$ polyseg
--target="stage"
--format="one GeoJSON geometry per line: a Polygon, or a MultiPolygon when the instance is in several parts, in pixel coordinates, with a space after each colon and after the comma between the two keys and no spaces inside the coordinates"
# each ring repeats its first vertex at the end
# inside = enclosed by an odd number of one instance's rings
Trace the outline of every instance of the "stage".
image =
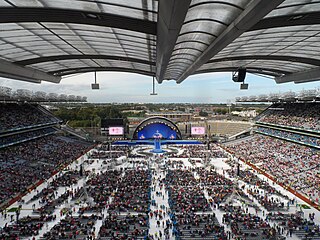
{"type": "Polygon", "coordinates": [[[162,149],[162,145],[190,145],[203,144],[202,142],[194,140],[173,140],[159,139],[155,138],[157,139],[141,140],[127,140],[117,141],[112,144],[115,145],[129,146],[148,145],[152,145],[155,147],[149,152],[154,153],[165,153],[166,151],[162,149]]]}

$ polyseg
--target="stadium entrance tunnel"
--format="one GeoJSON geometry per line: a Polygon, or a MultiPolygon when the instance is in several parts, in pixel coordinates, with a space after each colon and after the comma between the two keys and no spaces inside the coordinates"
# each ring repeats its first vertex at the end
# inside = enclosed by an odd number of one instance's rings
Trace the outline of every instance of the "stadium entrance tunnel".
{"type": "Polygon", "coordinates": [[[133,136],[133,140],[156,140],[154,139],[163,140],[180,140],[182,139],[180,130],[179,129],[172,121],[166,118],[162,117],[152,117],[144,120],[138,125],[134,132],[133,136]]]}

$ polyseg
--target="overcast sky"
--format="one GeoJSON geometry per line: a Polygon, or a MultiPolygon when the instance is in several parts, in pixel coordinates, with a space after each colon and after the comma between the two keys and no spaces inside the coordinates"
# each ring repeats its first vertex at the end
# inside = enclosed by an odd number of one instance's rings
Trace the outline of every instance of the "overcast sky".
{"type": "Polygon", "coordinates": [[[103,103],[118,102],[122,103],[127,102],[143,103],[147,102],[158,103],[225,103],[229,101],[234,102],[236,97],[283,92],[290,90],[297,92],[303,89],[311,89],[320,88],[320,81],[316,82],[301,84],[288,83],[282,84],[276,84],[273,79],[264,78],[256,75],[248,74],[245,82],[249,84],[249,90],[239,90],[239,83],[234,83],[231,79],[231,73],[212,73],[196,75],[188,78],[180,84],[176,84],[175,81],[165,81],[161,84],[156,85],[157,96],[150,96],[152,89],[152,77],[129,73],[105,72],[97,72],[97,81],[100,85],[100,90],[91,90],[91,85],[94,81],[94,73],[87,73],[65,78],[58,84],[43,82],[39,84],[30,83],[2,78],[0,78],[0,86],[10,87],[14,90],[19,89],[28,89],[34,91],[44,91],[48,93],[52,92],[60,94],[69,94],[87,96],[89,102],[103,103]]]}

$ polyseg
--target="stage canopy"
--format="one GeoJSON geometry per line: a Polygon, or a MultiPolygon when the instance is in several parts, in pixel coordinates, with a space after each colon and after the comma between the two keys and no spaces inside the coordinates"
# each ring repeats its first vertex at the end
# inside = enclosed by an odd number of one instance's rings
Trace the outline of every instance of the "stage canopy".
{"type": "Polygon", "coordinates": [[[38,83],[45,81],[59,83],[62,76],[93,71],[109,71],[132,72],[156,77],[159,84],[164,80],[173,80],[180,83],[193,74],[215,72],[236,71],[240,68],[245,68],[247,72],[274,77],[277,83],[293,81],[297,83],[318,80],[320,75],[320,37],[320,2],[315,0],[223,0],[217,1],[203,0],[51,0],[0,0],[0,76],[38,83]]]}
{"type": "Polygon", "coordinates": [[[166,118],[162,117],[151,117],[142,121],[136,128],[133,135],[133,140],[152,140],[156,139],[165,140],[181,140],[182,136],[180,131],[178,127],[170,120],[166,118]]]}

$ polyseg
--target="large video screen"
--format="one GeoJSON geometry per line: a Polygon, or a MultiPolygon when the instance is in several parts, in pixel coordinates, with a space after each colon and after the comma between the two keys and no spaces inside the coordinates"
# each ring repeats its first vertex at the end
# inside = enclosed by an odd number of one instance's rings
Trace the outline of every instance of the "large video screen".
{"type": "Polygon", "coordinates": [[[122,127],[109,127],[109,135],[116,135],[120,136],[118,135],[123,135],[124,133],[124,128],[122,127]]]}
{"type": "Polygon", "coordinates": [[[194,135],[204,135],[205,133],[205,127],[191,127],[191,134],[194,135]]]}

